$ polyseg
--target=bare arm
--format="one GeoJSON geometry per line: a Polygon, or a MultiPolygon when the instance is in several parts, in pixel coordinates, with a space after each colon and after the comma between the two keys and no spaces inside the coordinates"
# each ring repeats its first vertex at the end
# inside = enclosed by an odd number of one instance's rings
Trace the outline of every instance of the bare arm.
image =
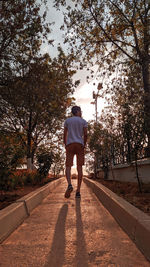
{"type": "Polygon", "coordinates": [[[63,140],[66,147],[67,142],[67,138],[68,130],[65,126],[64,129],[64,139],[63,140]]]}
{"type": "Polygon", "coordinates": [[[84,148],[86,146],[87,138],[87,128],[85,127],[83,128],[84,132],[84,148]]]}

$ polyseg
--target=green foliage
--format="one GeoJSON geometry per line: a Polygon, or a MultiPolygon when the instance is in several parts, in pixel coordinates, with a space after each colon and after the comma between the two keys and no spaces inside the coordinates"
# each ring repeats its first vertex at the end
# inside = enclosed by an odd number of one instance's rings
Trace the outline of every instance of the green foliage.
{"type": "MultiPolygon", "coordinates": [[[[15,0],[14,1],[10,0],[7,1],[1,0],[1,23],[2,29],[1,33],[0,54],[0,63],[1,68],[0,75],[0,84],[1,88],[0,93],[0,107],[1,123],[0,125],[1,129],[12,131],[17,133],[27,154],[31,154],[31,143],[37,145],[35,141],[36,137],[33,141],[31,137],[33,131],[35,130],[36,119],[33,121],[30,117],[37,117],[37,113],[41,111],[36,109],[36,115],[34,105],[35,99],[37,92],[32,92],[31,86],[32,88],[33,79],[29,73],[32,73],[34,67],[37,63],[42,41],[47,38],[47,34],[50,32],[49,25],[45,22],[46,18],[46,11],[43,15],[40,11],[41,3],[46,4],[46,0],[42,0],[38,3],[34,0],[21,1],[15,0]],[[23,128],[26,139],[22,135],[21,137],[20,132],[23,128]],[[29,86],[29,79],[31,83],[29,86]],[[27,130],[29,125],[29,130],[27,130]]],[[[34,72],[35,81],[37,77],[34,72]]]]}
{"type": "Polygon", "coordinates": [[[56,177],[60,174],[61,171],[64,171],[64,167],[65,163],[64,161],[65,161],[63,149],[61,152],[60,149],[58,151],[54,153],[54,158],[52,166],[52,168],[51,168],[55,178],[56,177]]]}
{"type": "Polygon", "coordinates": [[[19,73],[23,71],[19,68],[21,63],[26,65],[28,59],[32,60],[32,58],[38,53],[42,38],[43,36],[43,42],[50,30],[50,25],[46,23],[46,11],[42,14],[40,11],[41,4],[46,4],[46,0],[41,0],[37,2],[36,0],[26,0],[28,1],[20,0],[7,0],[9,1],[1,0],[1,31],[0,54],[0,58],[2,69],[0,77],[0,85],[10,84],[13,78],[15,72],[19,73]]]}
{"type": "Polygon", "coordinates": [[[140,66],[137,64],[130,66],[127,64],[122,71],[124,74],[124,78],[120,77],[123,75],[121,72],[119,76],[115,86],[113,87],[114,91],[113,100],[111,105],[111,109],[115,117],[115,125],[114,131],[116,136],[115,143],[120,143],[120,153],[119,150],[119,145],[117,144],[118,149],[117,149],[122,159],[121,161],[123,162],[125,161],[130,162],[138,158],[144,157],[144,148],[147,144],[146,140],[144,116],[144,94],[142,86],[142,76],[140,72],[140,66]]]}
{"type": "Polygon", "coordinates": [[[0,135],[0,179],[0,188],[4,188],[7,187],[10,181],[9,177],[15,169],[23,163],[23,161],[25,154],[24,150],[21,145],[18,138],[16,134],[5,132],[7,133],[1,132],[0,135]]]}
{"type": "Polygon", "coordinates": [[[1,180],[0,185],[0,190],[10,191],[15,189],[24,187],[25,186],[34,186],[40,183],[43,178],[43,176],[41,179],[41,175],[37,172],[39,171],[34,170],[34,171],[22,169],[19,169],[15,171],[10,170],[7,176],[5,175],[3,180],[1,180]]]}
{"type": "Polygon", "coordinates": [[[38,171],[41,177],[41,179],[47,176],[49,172],[51,165],[53,161],[53,153],[44,147],[42,145],[38,150],[37,154],[36,154],[38,169],[38,171]]]}
{"type": "MultiPolygon", "coordinates": [[[[149,19],[150,13],[150,2],[143,0],[136,1],[130,0],[123,1],[117,0],[92,0],[76,1],[72,0],[71,4],[64,0],[55,0],[55,5],[58,9],[61,5],[66,6],[66,11],[64,17],[64,24],[61,29],[67,31],[66,37],[64,42],[70,44],[70,50],[73,51],[76,56],[76,61],[80,63],[81,68],[85,67],[91,63],[91,65],[96,64],[99,66],[99,74],[98,79],[104,79],[104,94],[111,93],[113,98],[118,84],[121,84],[124,91],[124,95],[128,92],[128,88],[123,86],[130,71],[133,75],[133,69],[138,69],[137,73],[132,78],[132,87],[134,90],[133,95],[136,94],[136,88],[140,99],[139,81],[143,90],[144,118],[144,130],[148,140],[148,144],[147,151],[150,157],[150,83],[149,79],[150,75],[150,62],[149,51],[150,29],[149,19]]],[[[93,75],[92,70],[91,73],[93,75]]]]}
{"type": "Polygon", "coordinates": [[[78,81],[73,83],[72,78],[75,72],[72,67],[72,63],[73,59],[72,54],[66,56],[60,47],[58,47],[58,57],[52,60],[48,54],[42,55],[40,49],[42,42],[52,42],[47,39],[50,32],[50,25],[46,23],[46,10],[43,14],[40,8],[42,4],[46,5],[46,0],[37,1],[35,0],[20,1],[16,0],[2,1],[2,5],[1,24],[2,22],[2,39],[0,45],[0,61],[2,69],[0,73],[0,117],[1,115],[0,129],[14,132],[19,136],[22,146],[26,153],[26,157],[34,160],[34,156],[38,147],[43,140],[47,138],[53,133],[53,134],[60,128],[66,112],[67,108],[71,105],[72,99],[71,95],[74,89],[78,85],[78,81]]]}
{"type": "Polygon", "coordinates": [[[1,110],[4,115],[1,124],[2,129],[12,130],[17,133],[21,130],[23,135],[23,139],[21,135],[20,137],[22,144],[25,148],[27,157],[33,158],[36,150],[41,141],[45,138],[48,138],[50,134],[55,132],[60,127],[65,115],[66,110],[71,103],[72,100],[70,94],[73,90],[72,76],[74,73],[69,67],[71,63],[70,58],[65,56],[61,50],[59,56],[52,61],[48,55],[36,58],[34,62],[30,65],[30,69],[26,68],[26,74],[22,77],[16,77],[9,87],[5,86],[1,87],[0,96],[1,110]]]}
{"type": "Polygon", "coordinates": [[[92,123],[92,121],[89,125],[89,135],[88,144],[90,152],[92,152],[94,155],[94,164],[93,167],[97,169],[93,171],[96,172],[98,167],[103,169],[106,176],[105,178],[107,178],[108,167],[111,161],[111,140],[112,136],[109,132],[108,129],[105,129],[102,124],[98,123],[92,123]]]}
{"type": "Polygon", "coordinates": [[[134,107],[134,100],[130,99],[127,103],[127,98],[126,101],[122,101],[118,107],[117,114],[114,113],[112,117],[111,113],[112,107],[106,108],[102,113],[99,119],[100,123],[89,122],[89,137],[88,142],[89,152],[89,160],[88,164],[91,164],[92,172],[94,167],[93,163],[95,163],[97,167],[102,169],[107,172],[109,168],[113,165],[121,163],[131,163],[139,159],[144,157],[144,146],[146,145],[145,134],[143,128],[144,119],[142,115],[143,113],[142,108],[139,113],[134,107]],[[91,156],[91,155],[93,155],[93,161],[91,156]]]}
{"type": "MultiPolygon", "coordinates": [[[[133,61],[141,63],[140,58],[145,58],[145,52],[148,56],[149,30],[149,22],[148,18],[150,10],[150,6],[149,1],[142,0],[136,1],[129,1],[131,0],[123,1],[97,0],[93,1],[89,0],[81,1],[77,0],[77,1],[72,0],[70,9],[69,6],[68,1],[54,0],[57,9],[60,5],[67,6],[64,18],[64,23],[62,30],[66,29],[70,33],[66,35],[65,42],[67,42],[71,45],[71,49],[74,49],[78,55],[82,55],[82,57],[88,61],[91,61],[96,56],[101,59],[107,60],[109,64],[113,60],[119,57],[122,53],[133,61]]],[[[122,56],[119,60],[123,60],[122,56]]]]}

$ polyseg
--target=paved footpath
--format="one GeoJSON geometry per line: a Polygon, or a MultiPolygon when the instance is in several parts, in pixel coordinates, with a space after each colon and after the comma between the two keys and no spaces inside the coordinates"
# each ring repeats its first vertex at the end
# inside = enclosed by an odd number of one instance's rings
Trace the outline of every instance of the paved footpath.
{"type": "MultiPolygon", "coordinates": [[[[50,193],[46,199],[36,208],[32,211],[31,216],[26,219],[23,224],[6,239],[0,246],[0,266],[5,267],[88,267],[104,266],[109,267],[150,267],[150,263],[145,258],[135,245],[123,231],[109,213],[97,199],[90,189],[83,183],[81,192],[82,196],[81,200],[79,199],[75,199],[75,189],[72,193],[70,199],[64,199],[64,193],[66,186],[66,181],[64,180],[54,191],[50,193]]],[[[76,184],[76,180],[73,180],[74,189],[76,184]]]]}

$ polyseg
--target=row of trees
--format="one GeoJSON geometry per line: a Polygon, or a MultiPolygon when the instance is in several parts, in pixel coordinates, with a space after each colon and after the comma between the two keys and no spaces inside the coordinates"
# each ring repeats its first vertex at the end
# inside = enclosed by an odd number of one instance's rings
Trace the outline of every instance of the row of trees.
{"type": "MultiPolygon", "coordinates": [[[[127,147],[126,151],[130,151],[132,147],[139,147],[143,142],[147,145],[146,152],[146,156],[150,156],[150,66],[150,2],[147,0],[97,0],[69,1],[63,0],[54,0],[57,9],[61,5],[66,6],[66,11],[63,24],[62,29],[67,31],[65,42],[70,45],[70,50],[76,54],[77,62],[80,57],[80,68],[84,67],[90,64],[92,66],[96,63],[99,67],[99,74],[98,78],[101,82],[103,78],[103,87],[102,96],[109,96],[110,108],[106,116],[107,123],[112,114],[114,122],[112,133],[116,136],[122,136],[127,147]]],[[[128,152],[127,160],[130,160],[130,152],[128,152]]],[[[121,142],[120,144],[120,150],[124,150],[121,142]]]]}
{"type": "Polygon", "coordinates": [[[122,78],[122,73],[119,73],[121,77],[117,78],[116,83],[116,87],[114,87],[114,92],[108,101],[109,103],[103,110],[101,115],[98,119],[98,122],[93,121],[89,122],[89,155],[92,151],[92,158],[90,155],[90,162],[88,162],[89,166],[93,169],[94,162],[96,162],[96,165],[99,169],[101,167],[107,173],[108,169],[113,165],[121,163],[128,163],[130,164],[138,159],[143,158],[148,156],[147,149],[147,144],[148,142],[144,127],[144,102],[142,86],[142,81],[139,70],[138,68],[129,69],[126,73],[126,79],[122,78]]]}
{"type": "MultiPolygon", "coordinates": [[[[150,156],[150,65],[150,4],[148,0],[91,0],[76,1],[54,0],[55,7],[59,9],[61,4],[66,7],[62,29],[67,31],[64,42],[67,43],[70,54],[66,56],[59,46],[58,51],[58,57],[53,59],[47,54],[42,55],[40,49],[42,42],[53,43],[48,38],[51,26],[46,23],[46,12],[40,15],[40,6],[46,4],[47,0],[42,0],[40,4],[36,0],[6,1],[1,1],[2,9],[2,20],[0,48],[0,61],[2,69],[0,76],[0,113],[1,119],[0,126],[2,135],[6,135],[11,132],[17,134],[30,165],[40,144],[47,138],[52,140],[52,136],[61,129],[62,121],[65,117],[66,109],[71,103],[71,95],[78,82],[72,83],[72,76],[76,72],[72,70],[72,61],[80,63],[80,68],[91,65],[98,64],[100,77],[103,77],[104,84],[101,92],[102,96],[107,97],[109,105],[100,119],[101,123],[91,127],[93,134],[100,132],[96,143],[91,135],[89,147],[98,156],[101,150],[104,158],[104,148],[110,144],[108,150],[111,154],[111,159],[116,162],[116,154],[119,160],[132,161],[142,150],[141,145],[146,147],[146,156],[150,156]]],[[[60,134],[58,140],[60,141],[60,134]]]]}
{"type": "Polygon", "coordinates": [[[111,120],[108,129],[108,123],[106,123],[106,113],[104,118],[101,117],[101,123],[95,123],[94,121],[89,123],[89,137],[87,159],[87,170],[92,172],[95,168],[97,169],[102,168],[107,173],[109,168],[110,168],[114,165],[122,163],[122,164],[126,163],[130,164],[137,161],[137,159],[143,158],[145,155],[144,147],[145,145],[145,136],[143,132],[142,133],[138,132],[138,124],[135,130],[135,123],[133,120],[129,121],[126,125],[121,126],[121,120],[117,125],[113,125],[111,120]],[[109,127],[113,126],[113,130],[109,127]]]}
{"type": "Polygon", "coordinates": [[[57,173],[61,154],[57,148],[62,139],[61,133],[62,123],[66,115],[66,111],[72,102],[72,93],[79,82],[73,82],[72,77],[75,72],[72,67],[72,55],[65,55],[61,47],[58,47],[58,56],[52,59],[49,54],[41,54],[41,46],[44,41],[49,45],[54,41],[47,39],[51,30],[51,25],[46,23],[46,11],[41,15],[41,5],[46,10],[46,0],[37,1],[33,0],[7,0],[9,1],[1,0],[1,29],[0,52],[0,64],[1,68],[0,73],[0,166],[1,170],[8,168],[8,164],[13,169],[24,161],[20,160],[26,158],[29,169],[32,169],[33,163],[37,160],[41,161],[41,169],[42,171],[43,162],[47,154],[47,161],[50,154],[49,164],[53,163],[53,167],[57,173]],[[55,136],[58,131],[59,135],[55,136]],[[39,155],[41,152],[41,159],[39,155]]]}
{"type": "Polygon", "coordinates": [[[20,138],[22,145],[26,151],[27,158],[33,161],[36,150],[38,146],[45,138],[48,139],[60,128],[65,115],[66,109],[70,104],[73,85],[71,78],[74,72],[69,70],[69,59],[65,56],[61,49],[58,59],[51,60],[48,55],[46,55],[36,58],[34,63],[32,62],[27,69],[23,76],[15,76],[7,86],[1,86],[0,96],[1,112],[1,129],[5,132],[11,131],[12,132],[17,133],[20,138]]]}

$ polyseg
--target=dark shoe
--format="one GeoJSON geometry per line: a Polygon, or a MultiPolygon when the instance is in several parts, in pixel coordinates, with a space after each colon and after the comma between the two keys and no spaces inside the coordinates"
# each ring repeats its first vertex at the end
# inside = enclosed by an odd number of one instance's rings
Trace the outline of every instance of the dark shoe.
{"type": "Polygon", "coordinates": [[[80,198],[81,196],[80,192],[76,192],[76,198],[80,198]]]}
{"type": "Polygon", "coordinates": [[[71,193],[73,190],[73,189],[72,185],[68,185],[68,187],[65,193],[65,198],[69,198],[71,193]]]}

